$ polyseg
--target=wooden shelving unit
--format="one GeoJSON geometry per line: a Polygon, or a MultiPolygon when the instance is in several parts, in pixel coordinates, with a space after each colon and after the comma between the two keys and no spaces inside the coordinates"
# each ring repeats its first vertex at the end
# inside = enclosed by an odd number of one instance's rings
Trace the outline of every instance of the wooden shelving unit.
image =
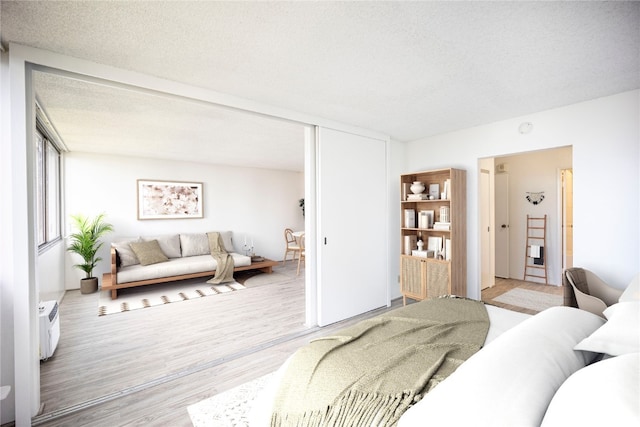
{"type": "Polygon", "coordinates": [[[466,297],[467,280],[466,233],[466,170],[450,168],[404,174],[400,176],[401,186],[401,234],[400,286],[404,304],[407,298],[419,300],[450,294],[466,297]],[[408,200],[410,194],[414,194],[409,187],[415,182],[422,182],[425,187],[424,193],[428,195],[433,184],[438,184],[438,198],[422,200],[408,200]],[[416,243],[422,239],[425,249],[438,247],[438,241],[442,242],[433,254],[429,252],[413,253],[418,249],[416,243]],[[407,224],[406,211],[412,209],[415,213],[415,221],[407,224]],[[437,223],[447,219],[449,224],[449,229],[439,229],[447,226],[437,223]],[[440,197],[445,190],[445,182],[448,191],[444,198],[440,197]],[[432,213],[435,227],[428,220],[432,213]]]}

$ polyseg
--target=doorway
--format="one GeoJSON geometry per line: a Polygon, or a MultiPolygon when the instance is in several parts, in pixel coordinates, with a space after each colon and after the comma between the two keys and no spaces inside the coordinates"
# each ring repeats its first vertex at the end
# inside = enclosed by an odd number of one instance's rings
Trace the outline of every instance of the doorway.
{"type": "Polygon", "coordinates": [[[478,208],[481,213],[483,199],[490,197],[494,213],[490,227],[495,231],[491,236],[487,236],[483,229],[479,230],[480,249],[484,247],[486,239],[490,242],[491,252],[494,256],[492,265],[486,266],[481,262],[480,280],[486,275],[486,268],[493,269],[493,274],[500,279],[523,280],[526,243],[526,215],[533,214],[540,216],[546,214],[549,219],[547,231],[548,239],[547,243],[546,260],[549,273],[549,285],[561,286],[561,270],[571,262],[572,248],[571,244],[573,208],[572,203],[573,173],[571,173],[572,159],[572,146],[551,149],[517,153],[496,157],[478,159],[479,170],[488,169],[492,177],[490,190],[483,190],[480,184],[480,192],[487,192],[479,196],[478,208]],[[536,192],[544,195],[544,200],[535,204],[526,199],[527,194],[536,192]],[[487,160],[493,166],[487,168],[487,160]]]}

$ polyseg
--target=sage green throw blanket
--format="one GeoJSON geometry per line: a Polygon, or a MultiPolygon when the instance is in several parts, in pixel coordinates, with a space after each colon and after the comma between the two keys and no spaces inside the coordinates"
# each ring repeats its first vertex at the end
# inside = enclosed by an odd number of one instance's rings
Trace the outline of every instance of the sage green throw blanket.
{"type": "Polygon", "coordinates": [[[219,232],[212,232],[207,233],[211,255],[216,261],[217,265],[214,277],[206,282],[208,283],[213,284],[219,284],[234,281],[233,277],[234,267],[234,261],[231,255],[229,255],[225,247],[219,232]]]}
{"type": "Polygon", "coordinates": [[[340,331],[337,335],[316,339],[293,355],[276,396],[271,422],[272,426],[392,426],[396,424],[403,413],[426,393],[449,375],[462,363],[483,346],[490,322],[484,304],[474,300],[446,297],[412,304],[364,321],[340,331]]]}

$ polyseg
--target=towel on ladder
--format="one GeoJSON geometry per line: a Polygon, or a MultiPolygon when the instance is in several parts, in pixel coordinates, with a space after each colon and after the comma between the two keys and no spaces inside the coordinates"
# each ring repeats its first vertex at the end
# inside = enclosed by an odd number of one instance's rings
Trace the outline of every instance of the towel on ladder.
{"type": "Polygon", "coordinates": [[[531,245],[530,250],[530,255],[533,259],[533,264],[536,265],[543,265],[544,247],[537,245],[531,245]]]}

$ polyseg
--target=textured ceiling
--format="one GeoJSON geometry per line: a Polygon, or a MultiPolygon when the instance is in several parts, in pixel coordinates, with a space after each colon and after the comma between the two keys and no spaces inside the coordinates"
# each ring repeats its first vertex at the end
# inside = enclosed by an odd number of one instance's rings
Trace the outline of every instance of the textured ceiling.
{"type": "MultiPolygon", "coordinates": [[[[98,2],[2,2],[2,43],[14,42],[185,83],[381,132],[399,141],[407,141],[640,88],[640,2],[214,2],[210,1],[98,2]]],[[[176,144],[219,145],[218,135],[223,135],[224,145],[238,155],[280,140],[280,158],[297,150],[297,161],[302,168],[301,145],[293,135],[302,131],[288,123],[271,124],[260,140],[261,128],[268,121],[261,117],[231,119],[228,112],[192,105],[178,111],[164,99],[133,94],[119,101],[118,89],[110,91],[89,84],[71,83],[68,92],[63,79],[43,78],[38,91],[45,108],[70,148],[86,150],[99,143],[105,151],[116,125],[135,135],[142,151],[155,144],[157,153],[176,151],[176,144]],[[139,106],[134,117],[144,117],[145,110],[154,112],[141,129],[126,119],[133,103],[139,106]],[[204,128],[190,133],[190,141],[177,139],[175,129],[200,127],[204,128]],[[152,124],[161,123],[170,139],[164,139],[161,130],[148,139],[144,137],[152,124]],[[234,131],[254,126],[249,133],[233,140],[234,131]],[[99,135],[85,124],[103,121],[99,135]]]]}

